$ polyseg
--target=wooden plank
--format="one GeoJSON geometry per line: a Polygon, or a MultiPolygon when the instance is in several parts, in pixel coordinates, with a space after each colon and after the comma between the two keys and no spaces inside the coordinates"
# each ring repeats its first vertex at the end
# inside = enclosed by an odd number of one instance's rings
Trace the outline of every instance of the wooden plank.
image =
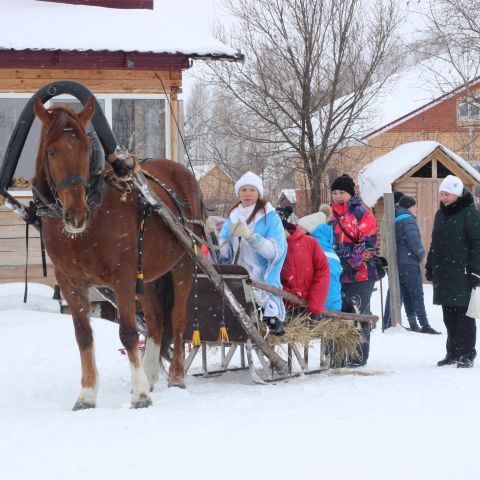
{"type": "MultiPolygon", "coordinates": [[[[104,80],[91,80],[81,82],[95,94],[106,93],[122,93],[155,94],[164,94],[162,84],[157,80],[150,80],[146,81],[140,80],[129,80],[106,79],[104,80]]],[[[0,80],[0,92],[33,93],[46,85],[45,79],[7,80],[0,80]]],[[[164,82],[167,93],[169,93],[174,84],[170,82],[164,82]]]]}
{"type": "MultiPolygon", "coordinates": [[[[47,269],[48,276],[43,278],[42,265],[28,265],[28,281],[34,283],[40,283],[54,286],[55,282],[53,266],[47,269]]],[[[0,283],[23,282],[25,277],[25,265],[20,266],[1,266],[0,271],[0,283]]]]}
{"type": "Polygon", "coordinates": [[[390,299],[392,326],[401,325],[400,296],[400,290],[397,257],[397,251],[395,231],[395,225],[394,202],[393,193],[385,193],[384,197],[385,201],[386,240],[387,244],[388,260],[388,282],[390,293],[390,299]]]}
{"type": "Polygon", "coordinates": [[[2,68],[0,71],[0,79],[13,79],[17,80],[34,79],[41,79],[47,82],[58,80],[109,80],[113,79],[124,80],[142,80],[154,79],[158,82],[156,74],[160,75],[164,83],[171,82],[177,83],[182,81],[182,72],[179,70],[114,70],[90,69],[88,70],[76,69],[6,69],[2,68]]]}
{"type": "Polygon", "coordinates": [[[0,92],[33,93],[50,82],[69,79],[83,84],[95,93],[145,93],[160,94],[164,93],[162,83],[156,75],[160,76],[167,92],[178,91],[182,85],[182,75],[180,71],[136,71],[114,70],[84,70],[48,69],[44,70],[26,69],[0,69],[0,92]]]}
{"type": "Polygon", "coordinates": [[[150,76],[152,77],[157,73],[166,81],[174,77],[169,71],[137,70],[114,70],[92,69],[85,70],[79,69],[37,69],[27,68],[23,69],[19,68],[2,68],[0,71],[0,79],[26,79],[33,78],[49,80],[62,79],[68,78],[73,79],[79,78],[86,79],[100,78],[102,79],[109,78],[130,79],[143,79],[150,76]]]}

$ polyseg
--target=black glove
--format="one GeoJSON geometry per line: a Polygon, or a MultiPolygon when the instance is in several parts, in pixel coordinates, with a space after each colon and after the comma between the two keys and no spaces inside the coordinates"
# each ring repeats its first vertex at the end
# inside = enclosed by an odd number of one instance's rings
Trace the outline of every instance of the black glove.
{"type": "Polygon", "coordinates": [[[480,275],[474,272],[470,271],[469,275],[468,276],[469,282],[472,289],[475,288],[480,287],[480,275]]]}
{"type": "Polygon", "coordinates": [[[117,159],[111,163],[113,169],[116,175],[121,178],[125,178],[129,176],[130,174],[130,170],[126,164],[122,159],[117,159]]]}
{"type": "Polygon", "coordinates": [[[427,281],[432,281],[433,279],[432,271],[428,269],[426,269],[425,272],[425,277],[427,281]]]}

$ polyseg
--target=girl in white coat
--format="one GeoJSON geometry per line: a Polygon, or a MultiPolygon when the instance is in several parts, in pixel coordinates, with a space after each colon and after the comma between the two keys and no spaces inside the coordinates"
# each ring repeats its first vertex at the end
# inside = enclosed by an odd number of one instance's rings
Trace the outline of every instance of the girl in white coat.
{"type": "MultiPolygon", "coordinates": [[[[235,263],[241,265],[248,271],[251,278],[256,280],[281,289],[280,274],[286,256],[287,246],[283,226],[280,218],[271,204],[263,199],[263,184],[259,176],[249,171],[236,182],[235,192],[239,200],[232,208],[220,233],[221,242],[227,241],[220,251],[220,263],[235,263]]],[[[253,288],[256,304],[263,308],[264,314],[263,318],[272,333],[283,336],[284,330],[285,309],[282,301],[279,297],[261,290],[253,288]]]]}

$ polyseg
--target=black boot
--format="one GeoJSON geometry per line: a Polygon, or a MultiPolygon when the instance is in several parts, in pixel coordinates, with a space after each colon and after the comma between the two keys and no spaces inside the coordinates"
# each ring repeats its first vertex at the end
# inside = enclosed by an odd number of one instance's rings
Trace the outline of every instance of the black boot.
{"type": "Polygon", "coordinates": [[[457,363],[457,359],[452,356],[453,355],[447,354],[444,359],[441,360],[437,362],[437,366],[442,366],[449,365],[457,363]]]}
{"type": "Polygon", "coordinates": [[[434,329],[429,325],[426,326],[422,327],[421,327],[420,331],[421,333],[430,334],[441,334],[441,332],[437,331],[434,329]]]}
{"type": "Polygon", "coordinates": [[[285,332],[284,325],[282,321],[277,317],[263,317],[263,321],[268,327],[270,331],[273,335],[279,336],[283,336],[285,332]]]}
{"type": "Polygon", "coordinates": [[[457,364],[457,368],[469,368],[473,367],[474,361],[471,357],[467,356],[462,356],[458,359],[457,364]]]}
{"type": "Polygon", "coordinates": [[[411,325],[407,330],[414,332],[421,332],[421,328],[416,324],[415,325],[411,325]]]}

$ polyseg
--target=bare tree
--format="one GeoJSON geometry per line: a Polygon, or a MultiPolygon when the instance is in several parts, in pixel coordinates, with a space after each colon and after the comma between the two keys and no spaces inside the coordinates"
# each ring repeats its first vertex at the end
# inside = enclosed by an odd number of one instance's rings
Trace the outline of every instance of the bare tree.
{"type": "Polygon", "coordinates": [[[305,175],[310,192],[310,209],[317,210],[320,202],[320,191],[328,167],[339,147],[362,136],[357,126],[366,114],[368,105],[381,88],[385,80],[397,67],[386,60],[397,57],[394,53],[398,47],[394,35],[399,20],[394,0],[224,0],[227,7],[238,21],[226,31],[219,29],[217,35],[219,39],[241,49],[247,58],[244,65],[209,62],[210,82],[225,91],[237,103],[238,117],[244,127],[248,123],[251,127],[234,132],[243,140],[268,145],[280,158],[286,154],[299,159],[298,163],[305,175]]]}
{"type": "Polygon", "coordinates": [[[442,71],[437,71],[438,82],[444,91],[449,91],[463,83],[466,87],[471,80],[479,76],[480,72],[480,0],[430,0],[427,16],[427,30],[430,42],[424,42],[424,48],[434,52],[437,57],[448,63],[453,73],[444,67],[442,71]]]}
{"type": "Polygon", "coordinates": [[[264,135],[263,142],[257,141],[255,133],[259,123],[258,119],[253,118],[253,114],[245,109],[226,89],[205,85],[198,80],[195,84],[186,109],[185,135],[188,154],[193,164],[216,164],[235,181],[248,170],[256,171],[264,180],[265,190],[273,198],[278,198],[280,184],[284,188],[293,187],[292,164],[288,151],[279,151],[277,146],[274,142],[266,143],[264,135]]]}
{"type": "Polygon", "coordinates": [[[418,48],[430,53],[435,60],[430,65],[435,81],[436,90],[445,93],[450,93],[460,88],[465,98],[459,106],[459,113],[460,121],[457,125],[463,134],[458,136],[456,150],[469,161],[478,165],[479,145],[479,138],[478,121],[480,117],[480,98],[478,94],[478,81],[480,74],[480,0],[430,0],[427,15],[427,40],[418,48]]]}

